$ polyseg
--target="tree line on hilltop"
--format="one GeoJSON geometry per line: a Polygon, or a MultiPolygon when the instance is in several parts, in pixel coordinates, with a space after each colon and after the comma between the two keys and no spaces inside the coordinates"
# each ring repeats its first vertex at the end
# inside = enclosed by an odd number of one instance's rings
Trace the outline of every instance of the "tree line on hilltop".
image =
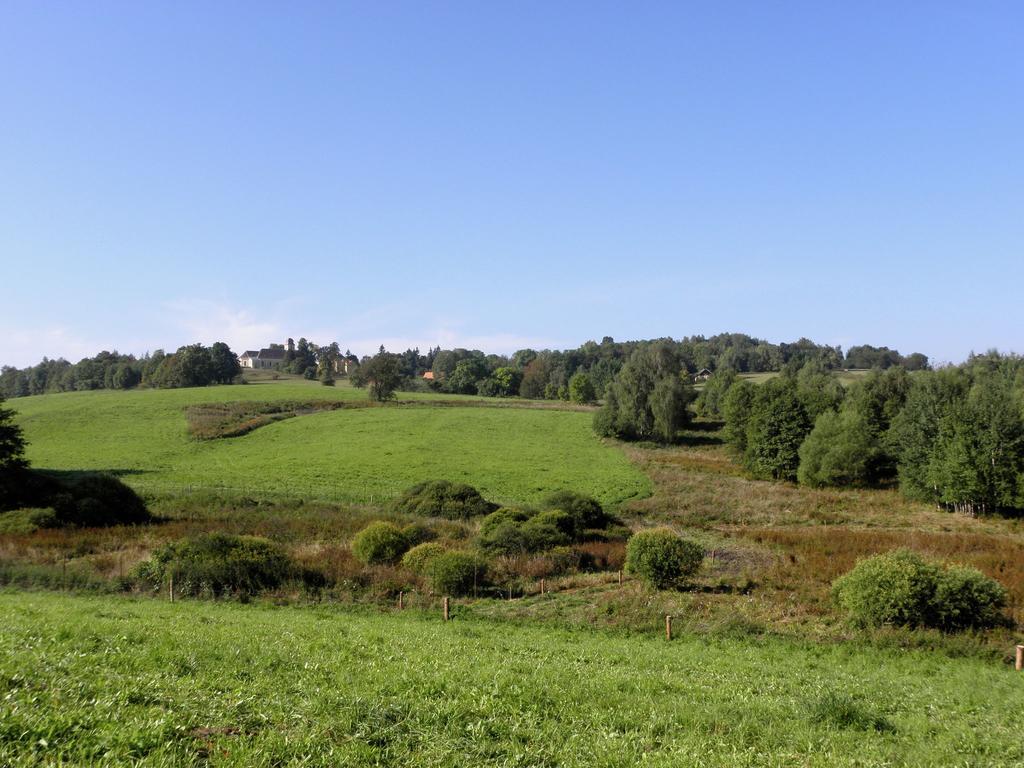
{"type": "Polygon", "coordinates": [[[104,351],[73,364],[63,359],[44,359],[39,364],[22,369],[6,366],[0,368],[0,395],[9,398],[49,393],[106,389],[131,389],[141,385],[162,388],[190,387],[233,383],[242,372],[237,357],[225,342],[217,342],[209,347],[199,344],[185,345],[170,355],[161,350],[139,357],[104,351]]]}
{"type": "MultiPolygon", "coordinates": [[[[589,341],[574,350],[519,350],[511,355],[486,354],[480,350],[431,348],[426,355],[413,348],[402,353],[385,353],[382,348],[376,357],[363,357],[363,365],[383,354],[389,354],[402,381],[421,379],[426,372],[431,374],[430,387],[437,391],[454,394],[557,400],[588,403],[601,398],[635,351],[656,344],[669,350],[679,372],[693,374],[706,368],[711,371],[762,372],[796,371],[812,360],[829,370],[863,366],[885,368],[899,364],[911,371],[928,368],[928,358],[919,352],[905,356],[886,347],[854,346],[845,357],[840,347],[817,344],[805,338],[792,343],[775,344],[743,334],[722,334],[708,338],[698,336],[650,341],[617,342],[610,337],[604,337],[601,342],[589,341]]],[[[361,384],[361,377],[355,376],[352,383],[361,384]]]]}
{"type": "MultiPolygon", "coordinates": [[[[333,385],[338,360],[348,360],[353,385],[361,386],[385,378],[391,391],[412,386],[430,372],[432,380],[425,385],[444,393],[591,402],[601,397],[635,350],[650,345],[649,341],[617,342],[606,336],[600,343],[590,340],[574,350],[520,350],[511,355],[486,354],[479,350],[430,348],[425,355],[416,348],[397,353],[378,352],[359,361],[347,350],[343,356],[337,342],[322,347],[302,337],[293,348],[290,344],[276,370],[333,385]],[[359,373],[376,371],[375,378],[359,373]]],[[[39,364],[22,369],[6,366],[0,369],[0,393],[7,397],[97,389],[129,389],[137,386],[170,387],[202,386],[235,381],[241,372],[235,352],[220,341],[207,348],[200,344],[187,345],[168,355],[161,350],[139,357],[104,351],[75,363],[44,358],[39,364]]],[[[760,372],[795,371],[811,360],[828,369],[902,366],[910,370],[927,368],[927,358],[918,352],[905,357],[885,347],[854,346],[844,355],[840,348],[801,339],[795,342],[775,344],[743,334],[721,334],[710,337],[697,336],[657,341],[671,349],[681,369],[692,374],[706,368],[712,371],[760,372]]]]}

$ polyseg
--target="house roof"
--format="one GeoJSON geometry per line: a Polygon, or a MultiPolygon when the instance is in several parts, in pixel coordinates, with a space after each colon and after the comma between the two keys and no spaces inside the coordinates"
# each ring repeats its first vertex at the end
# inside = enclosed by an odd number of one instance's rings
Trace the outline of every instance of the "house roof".
{"type": "Polygon", "coordinates": [[[426,380],[434,380],[435,377],[433,371],[425,371],[427,372],[423,373],[422,378],[426,380]]]}
{"type": "Polygon", "coordinates": [[[712,371],[707,368],[703,368],[699,371],[698,371],[696,375],[711,375],[712,371]]]}
{"type": "Polygon", "coordinates": [[[258,356],[258,352],[249,350],[243,353],[240,357],[244,358],[246,357],[250,358],[254,358],[258,356]]]}
{"type": "Polygon", "coordinates": [[[285,350],[276,348],[272,349],[264,348],[258,353],[258,357],[264,359],[283,359],[285,356],[285,350]]]}

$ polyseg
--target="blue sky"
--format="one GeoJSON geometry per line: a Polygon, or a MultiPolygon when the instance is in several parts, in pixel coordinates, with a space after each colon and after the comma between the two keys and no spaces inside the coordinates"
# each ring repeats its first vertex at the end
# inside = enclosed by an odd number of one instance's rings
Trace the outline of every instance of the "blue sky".
{"type": "Polygon", "coordinates": [[[303,335],[365,353],[379,346],[468,346],[506,353],[523,346],[569,347],[607,334],[619,339],[740,331],[781,342],[804,335],[831,344],[874,343],[954,361],[991,346],[1024,352],[1024,56],[1021,3],[623,3],[34,2],[0,4],[0,362],[25,366],[44,355],[77,358],[104,348],[135,352],[223,338],[239,349],[303,335]]]}

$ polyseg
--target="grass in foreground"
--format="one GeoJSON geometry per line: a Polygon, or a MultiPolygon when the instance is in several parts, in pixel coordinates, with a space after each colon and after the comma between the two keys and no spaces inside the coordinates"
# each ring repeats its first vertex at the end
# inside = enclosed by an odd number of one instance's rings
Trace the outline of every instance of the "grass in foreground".
{"type": "Polygon", "coordinates": [[[325,609],[258,606],[2,593],[0,648],[0,763],[7,765],[227,765],[578,766],[1019,765],[1024,759],[1017,718],[1024,696],[1021,676],[999,665],[925,654],[769,640],[665,640],[514,626],[461,617],[445,625],[436,616],[356,614],[325,609]]]}

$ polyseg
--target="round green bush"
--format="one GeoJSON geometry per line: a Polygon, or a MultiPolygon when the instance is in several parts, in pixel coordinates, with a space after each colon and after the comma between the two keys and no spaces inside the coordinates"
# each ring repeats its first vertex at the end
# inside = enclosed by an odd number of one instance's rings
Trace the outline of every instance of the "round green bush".
{"type": "Polygon", "coordinates": [[[682,538],[668,528],[659,528],[640,532],[633,535],[627,543],[625,568],[658,589],[678,588],[684,586],[692,575],[696,573],[702,563],[704,554],[703,548],[695,542],[682,538]]]}
{"type": "Polygon", "coordinates": [[[567,545],[572,542],[573,538],[570,534],[566,532],[566,528],[573,530],[573,520],[568,514],[555,510],[538,514],[522,524],[521,529],[525,537],[528,551],[533,552],[540,552],[567,545]]]}
{"type": "Polygon", "coordinates": [[[928,626],[950,631],[994,626],[1002,621],[1002,609],[1006,603],[1006,591],[1001,584],[974,569],[960,566],[942,567],[906,549],[900,549],[860,560],[853,569],[836,580],[833,585],[833,597],[856,624],[863,626],[897,625],[902,626],[928,626]]]}
{"type": "Polygon", "coordinates": [[[838,604],[845,609],[853,621],[862,626],[879,626],[887,624],[914,626],[926,624],[934,595],[939,569],[915,553],[904,549],[894,551],[860,560],[851,571],[837,579],[833,585],[833,595],[838,604]]]}
{"type": "Polygon", "coordinates": [[[935,626],[948,631],[996,626],[1004,621],[1003,610],[1007,601],[1007,591],[999,582],[970,567],[951,565],[941,572],[936,586],[931,615],[935,626]]]}
{"type": "Polygon", "coordinates": [[[573,491],[563,490],[551,494],[544,498],[541,505],[543,509],[548,510],[556,509],[567,513],[574,519],[576,530],[581,531],[588,529],[601,529],[606,527],[611,521],[599,502],[593,498],[573,491]]]}
{"type": "Polygon", "coordinates": [[[407,540],[410,547],[426,542],[431,541],[437,537],[435,531],[429,526],[423,523],[415,522],[405,526],[401,529],[407,540]]]}
{"type": "Polygon", "coordinates": [[[481,521],[476,544],[484,551],[492,555],[515,556],[527,552],[529,547],[527,538],[522,529],[522,523],[529,519],[529,514],[522,510],[507,508],[502,508],[488,515],[481,521]]]}
{"type": "Polygon", "coordinates": [[[575,538],[577,531],[577,519],[567,512],[559,509],[553,509],[541,512],[533,516],[525,523],[526,525],[537,524],[550,525],[568,537],[575,538]]]}
{"type": "Polygon", "coordinates": [[[524,510],[512,508],[501,508],[485,516],[480,522],[480,527],[479,531],[481,535],[486,536],[499,527],[508,523],[519,524],[526,521],[530,518],[530,514],[524,510]]]}
{"type": "Polygon", "coordinates": [[[395,510],[402,513],[431,517],[441,517],[449,519],[467,519],[488,514],[496,510],[499,506],[484,499],[478,491],[469,485],[441,480],[421,483],[409,489],[393,503],[395,510]]]}
{"type": "Polygon", "coordinates": [[[461,551],[448,551],[431,559],[426,570],[433,593],[440,595],[461,596],[471,594],[475,588],[484,584],[487,571],[485,562],[472,553],[461,551]]]}
{"type": "Polygon", "coordinates": [[[395,564],[409,548],[409,542],[406,536],[399,527],[392,523],[383,521],[377,521],[368,525],[353,538],[351,546],[354,556],[364,564],[373,565],[395,564]]]}
{"type": "Polygon", "coordinates": [[[402,558],[401,562],[402,566],[416,574],[420,575],[424,574],[429,563],[436,557],[446,552],[445,547],[438,543],[434,542],[425,542],[413,547],[406,552],[402,558]]]}
{"type": "Polygon", "coordinates": [[[269,541],[261,538],[214,533],[195,537],[172,543],[155,552],[151,559],[141,564],[136,574],[154,587],[161,586],[169,576],[173,576],[176,591],[184,596],[207,592],[215,595],[227,593],[252,594],[277,587],[296,574],[293,564],[281,548],[269,541]]]}

